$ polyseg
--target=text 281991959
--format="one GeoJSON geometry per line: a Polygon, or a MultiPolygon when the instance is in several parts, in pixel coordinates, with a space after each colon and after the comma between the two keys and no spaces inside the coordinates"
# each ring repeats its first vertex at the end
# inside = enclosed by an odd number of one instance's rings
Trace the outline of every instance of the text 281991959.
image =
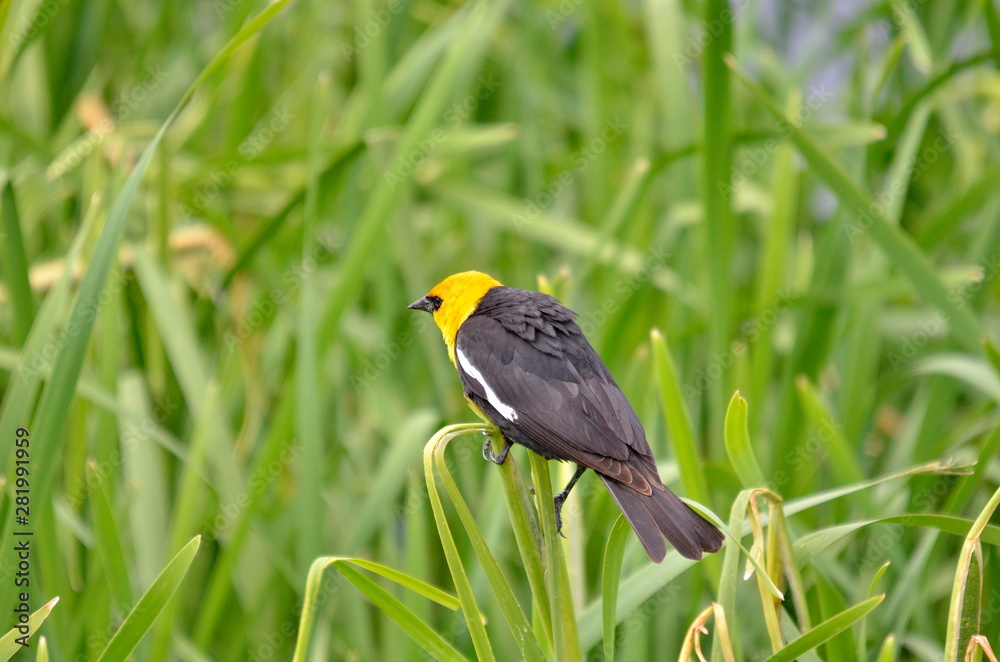
{"type": "Polygon", "coordinates": [[[14,577],[14,586],[23,590],[18,592],[14,611],[16,619],[16,628],[19,635],[15,641],[22,646],[28,646],[30,611],[30,539],[32,532],[29,527],[30,520],[30,433],[26,428],[20,427],[15,432],[15,475],[14,479],[15,497],[15,519],[17,526],[13,532],[18,541],[14,546],[17,562],[14,577]]]}

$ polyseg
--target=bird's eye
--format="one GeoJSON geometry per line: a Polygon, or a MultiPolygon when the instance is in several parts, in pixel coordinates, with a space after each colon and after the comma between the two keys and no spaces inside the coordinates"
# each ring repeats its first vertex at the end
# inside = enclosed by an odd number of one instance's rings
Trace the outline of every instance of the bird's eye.
{"type": "Polygon", "coordinates": [[[442,303],[442,299],[437,296],[431,295],[427,297],[429,301],[433,304],[433,310],[439,309],[442,303]]]}

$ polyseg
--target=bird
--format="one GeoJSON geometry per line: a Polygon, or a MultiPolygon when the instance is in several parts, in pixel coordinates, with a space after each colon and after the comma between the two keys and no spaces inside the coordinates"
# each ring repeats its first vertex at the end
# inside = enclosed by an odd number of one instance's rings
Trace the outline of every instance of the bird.
{"type": "Polygon", "coordinates": [[[664,486],[638,416],[575,320],[578,315],[548,294],[505,286],[484,272],[466,271],[447,277],[407,308],[431,313],[441,331],[450,360],[457,369],[466,399],[475,412],[498,428],[505,442],[501,452],[494,454],[488,439],[483,447],[483,457],[499,465],[504,462],[513,444],[524,446],[547,459],[574,462],[578,467],[564,490],[554,496],[557,530],[561,530],[561,508],[576,483],[588,468],[597,473],[630,524],[650,559],[658,564],[666,557],[665,537],[682,556],[695,560],[722,547],[723,534],[664,486]]]}

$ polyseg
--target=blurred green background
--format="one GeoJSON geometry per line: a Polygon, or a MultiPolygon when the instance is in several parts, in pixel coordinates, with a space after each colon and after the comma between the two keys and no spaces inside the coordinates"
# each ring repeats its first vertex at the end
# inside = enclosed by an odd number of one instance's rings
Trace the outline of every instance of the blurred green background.
{"type": "MultiPolygon", "coordinates": [[[[1000,483],[1000,361],[996,352],[1000,251],[1000,19],[995,1],[809,3],[673,0],[449,3],[432,0],[339,2],[11,0],[0,2],[0,181],[2,196],[0,364],[2,452],[6,469],[0,573],[0,619],[15,624],[15,429],[25,427],[31,438],[31,610],[60,597],[23,659],[112,659],[171,660],[291,659],[310,563],[324,554],[368,558],[453,591],[424,486],[421,456],[426,440],[443,424],[473,420],[431,317],[404,308],[450,272],[477,268],[516,288],[550,288],[581,315],[579,322],[637,409],[668,484],[727,519],[745,480],[724,445],[725,410],[737,390],[749,405],[749,438],[766,485],[799,510],[787,520],[791,539],[828,535],[797,567],[813,624],[879,592],[887,597],[868,617],[799,659],[942,660],[962,540],[1000,483]],[[659,328],[673,357],[700,469],[679,471],[677,421],[665,413],[650,337],[659,328]],[[941,458],[968,467],[959,474],[924,471],[830,499],[823,491],[886,476],[941,458]],[[870,518],[917,513],[951,515],[962,520],[908,518],[865,525],[870,518]],[[135,610],[140,598],[183,547],[166,580],[135,610]]],[[[619,660],[675,659],[685,631],[728,578],[719,555],[632,596],[634,610],[619,627],[619,660]]],[[[310,660],[423,660],[423,652],[343,577],[330,570],[321,595],[310,660]]],[[[618,510],[590,474],[569,501],[566,549],[574,602],[582,613],[599,598],[603,553],[618,510]]],[[[465,439],[451,451],[451,470],[519,598],[531,602],[493,466],[479,459],[479,441],[465,439]]],[[[740,659],[765,659],[772,647],[753,581],[738,584],[727,618],[740,659]]],[[[978,626],[996,649],[1000,640],[997,515],[984,535],[978,626]]],[[[475,655],[462,617],[389,583],[381,584],[465,655],[475,655]]],[[[458,539],[498,660],[521,657],[464,538],[458,539]]],[[[649,561],[630,537],[623,573],[641,573],[649,561]]],[[[584,632],[588,659],[601,659],[600,636],[584,632]]],[[[792,633],[802,614],[789,600],[783,611],[792,633]]]]}

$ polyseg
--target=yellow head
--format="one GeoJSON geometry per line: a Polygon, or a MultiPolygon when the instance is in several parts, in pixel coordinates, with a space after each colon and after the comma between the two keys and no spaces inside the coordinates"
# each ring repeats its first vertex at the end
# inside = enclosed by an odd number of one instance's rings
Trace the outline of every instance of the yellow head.
{"type": "Polygon", "coordinates": [[[432,312],[436,325],[441,329],[444,340],[447,346],[450,359],[455,363],[454,343],[459,327],[475,310],[480,300],[492,288],[502,284],[484,273],[473,271],[467,271],[450,276],[432,288],[427,295],[411,304],[408,308],[432,312]]]}

